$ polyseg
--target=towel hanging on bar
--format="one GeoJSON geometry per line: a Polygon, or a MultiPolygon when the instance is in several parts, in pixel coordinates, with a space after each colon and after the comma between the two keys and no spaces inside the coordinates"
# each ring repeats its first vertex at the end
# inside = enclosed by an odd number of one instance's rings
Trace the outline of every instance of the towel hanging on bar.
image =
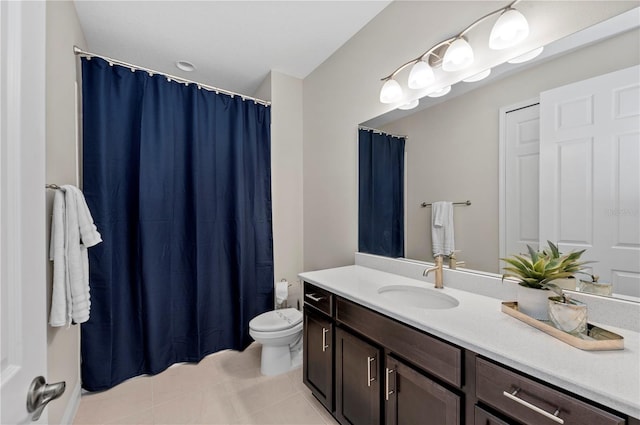
{"type": "MultiPolygon", "coordinates": [[[[469,206],[471,205],[471,201],[469,200],[467,200],[463,202],[454,202],[451,204],[456,205],[462,205],[469,206]]],[[[429,203],[423,202],[421,205],[422,208],[428,207],[432,206],[432,203],[429,203]]]]}

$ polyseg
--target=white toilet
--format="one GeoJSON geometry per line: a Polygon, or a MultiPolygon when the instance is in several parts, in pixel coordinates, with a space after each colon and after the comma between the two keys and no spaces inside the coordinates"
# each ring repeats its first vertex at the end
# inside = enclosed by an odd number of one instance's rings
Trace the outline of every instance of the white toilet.
{"type": "Polygon", "coordinates": [[[277,375],[298,367],[302,364],[302,336],[303,330],[302,313],[294,308],[286,308],[263,313],[252,319],[249,323],[249,334],[256,341],[262,344],[261,365],[261,374],[266,375],[277,375]]]}

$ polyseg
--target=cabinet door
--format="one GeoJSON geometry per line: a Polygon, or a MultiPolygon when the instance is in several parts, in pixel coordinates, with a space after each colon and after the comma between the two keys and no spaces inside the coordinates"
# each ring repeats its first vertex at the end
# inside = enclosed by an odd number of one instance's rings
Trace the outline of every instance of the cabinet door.
{"type": "Polygon", "coordinates": [[[331,320],[317,313],[314,313],[305,308],[304,319],[303,381],[321,403],[331,412],[333,412],[333,327],[331,320]]]}
{"type": "Polygon", "coordinates": [[[335,416],[342,425],[379,425],[381,420],[380,388],[379,371],[382,354],[381,350],[346,331],[340,328],[336,328],[336,412],[335,416]]]}
{"type": "Polygon", "coordinates": [[[386,356],[385,380],[383,392],[386,404],[386,424],[391,425],[417,424],[426,425],[459,425],[461,404],[459,396],[440,385],[391,356],[386,356]]]}
{"type": "Polygon", "coordinates": [[[484,409],[478,406],[475,406],[474,413],[474,425],[510,425],[509,423],[503,420],[488,412],[484,409]]]}

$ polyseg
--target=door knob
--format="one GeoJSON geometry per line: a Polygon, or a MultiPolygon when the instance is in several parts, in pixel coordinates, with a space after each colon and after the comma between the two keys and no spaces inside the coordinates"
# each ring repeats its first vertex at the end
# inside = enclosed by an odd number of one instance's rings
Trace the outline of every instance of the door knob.
{"type": "Polygon", "coordinates": [[[64,381],[52,384],[47,384],[43,376],[37,376],[32,382],[28,391],[27,400],[27,411],[32,414],[32,421],[37,421],[40,417],[43,410],[49,402],[58,398],[64,393],[66,386],[66,382],[64,381]]]}

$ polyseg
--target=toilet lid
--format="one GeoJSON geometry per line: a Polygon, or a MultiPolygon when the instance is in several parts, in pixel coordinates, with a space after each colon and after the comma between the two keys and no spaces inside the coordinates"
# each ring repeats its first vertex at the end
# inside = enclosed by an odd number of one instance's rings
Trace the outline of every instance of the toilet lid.
{"type": "Polygon", "coordinates": [[[261,314],[252,319],[249,324],[250,328],[257,331],[277,331],[287,329],[293,327],[302,321],[302,313],[294,308],[287,308],[266,312],[261,314]]]}

